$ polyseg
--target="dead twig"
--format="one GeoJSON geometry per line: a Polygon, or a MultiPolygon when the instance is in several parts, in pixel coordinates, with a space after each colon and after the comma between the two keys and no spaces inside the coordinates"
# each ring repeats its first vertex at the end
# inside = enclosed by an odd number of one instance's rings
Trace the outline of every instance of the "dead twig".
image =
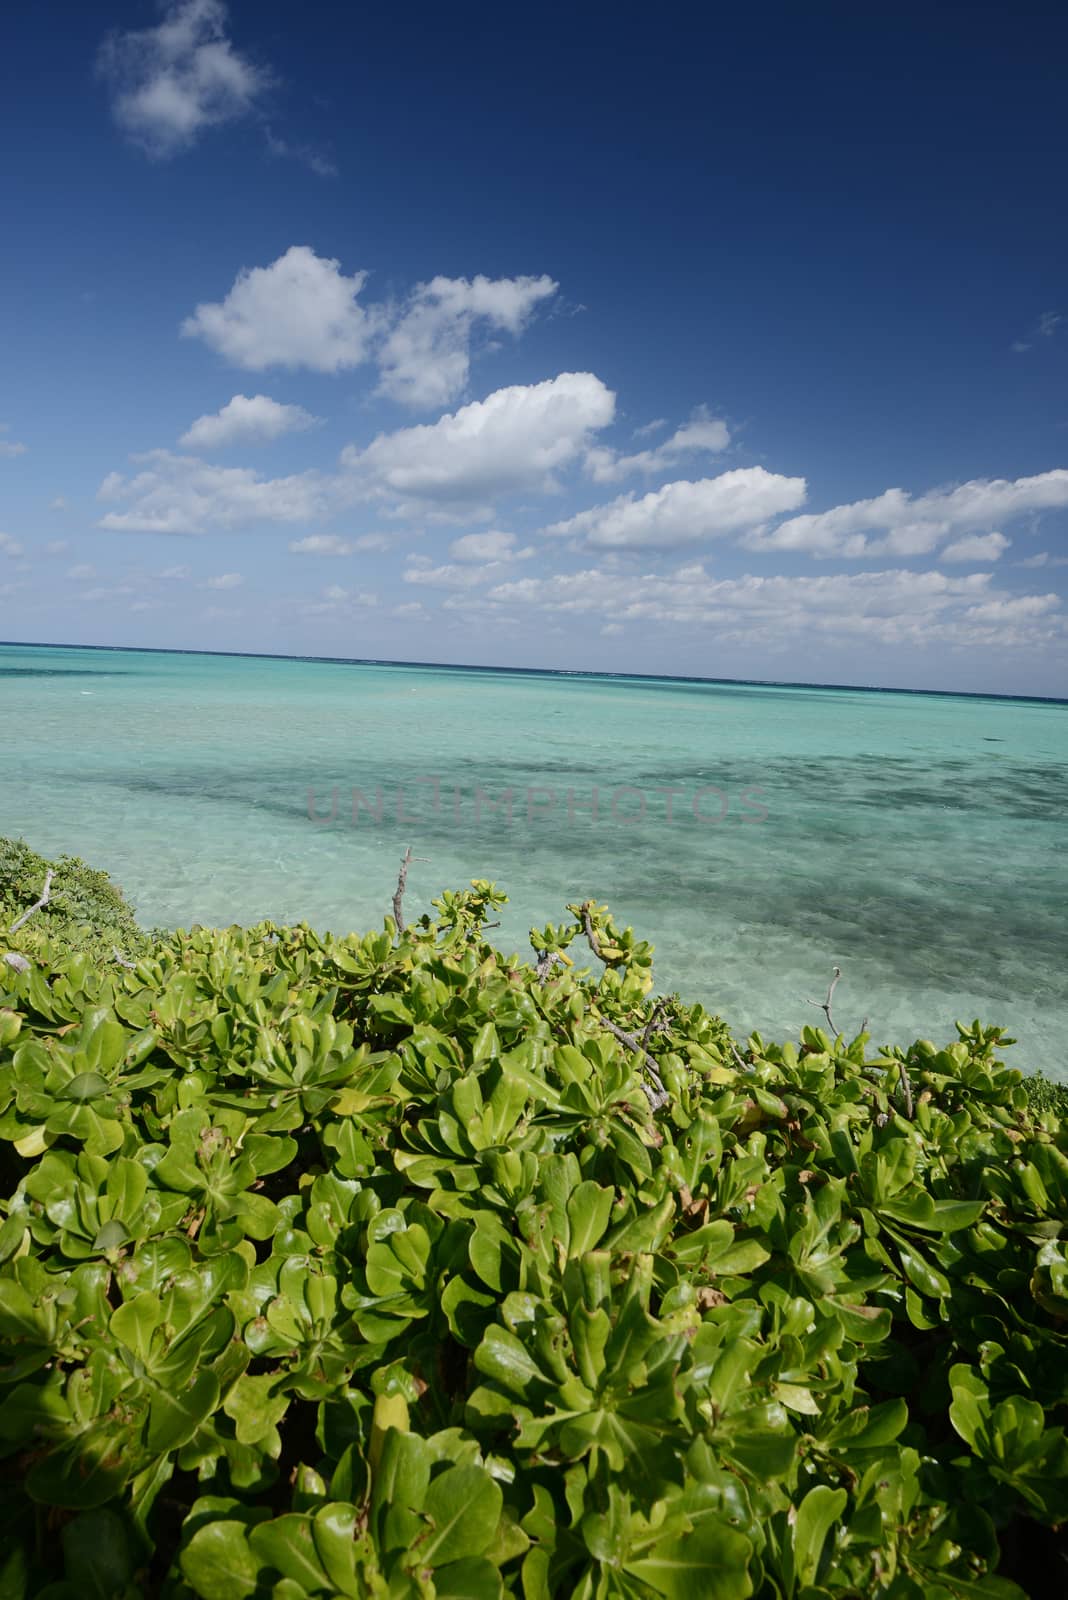
{"type": "Polygon", "coordinates": [[[34,913],[43,908],[49,903],[51,886],[54,876],[54,870],[50,868],[47,872],[42,893],[39,899],[31,906],[10,926],[9,933],[15,933],[25,924],[34,913]]]}
{"type": "Polygon", "coordinates": [[[409,867],[412,861],[424,861],[428,858],[413,857],[411,846],[408,846],[402,859],[396,888],[392,900],[394,919],[398,934],[403,933],[406,926],[403,914],[403,899],[406,887],[409,867]]]}
{"type": "Polygon", "coordinates": [[[642,1084],[651,1108],[654,1113],[667,1104],[670,1098],[659,1075],[658,1066],[655,1060],[644,1047],[640,1040],[609,1020],[600,1018],[602,1026],[618,1040],[642,1058],[643,1064],[652,1082],[642,1084]]]}
{"type": "MultiPolygon", "coordinates": [[[[842,975],[840,967],[834,966],[833,971],[834,975],[829,987],[826,998],[821,1007],[826,1016],[828,1024],[834,1037],[838,1037],[838,1030],[834,1023],[831,1007],[835,990],[842,975]]],[[[819,1004],[819,1002],[812,1001],[811,1004],[819,1004]]]]}
{"type": "Polygon", "coordinates": [[[912,1120],[914,1115],[913,1091],[905,1061],[900,1060],[898,1064],[900,1081],[905,1103],[905,1112],[908,1120],[912,1120]]]}
{"type": "Polygon", "coordinates": [[[749,1070],[742,1056],[733,1041],[730,1041],[729,1047],[732,1054],[739,1069],[744,1072],[749,1070]]]}
{"type": "Polygon", "coordinates": [[[587,901],[582,903],[581,910],[584,927],[584,932],[593,954],[606,965],[610,964],[602,952],[598,939],[593,927],[589,909],[591,902],[587,901]]]}
{"type": "Polygon", "coordinates": [[[641,1044],[643,1049],[647,1048],[650,1038],[655,1034],[667,1031],[669,1025],[665,1019],[666,1006],[663,1000],[658,1000],[654,1006],[653,1011],[642,1035],[641,1044]]]}
{"type": "Polygon", "coordinates": [[[113,958],[119,965],[128,970],[136,970],[136,963],[125,958],[117,947],[113,947],[112,952],[113,958]]]}
{"type": "MultiPolygon", "coordinates": [[[[837,1038],[840,1032],[835,1023],[832,1010],[832,1004],[836,988],[842,976],[842,970],[836,965],[833,969],[833,977],[828,989],[827,995],[823,1003],[809,998],[808,1003],[819,1007],[824,1013],[833,1037],[837,1038]]],[[[866,1033],[870,1019],[866,1014],[860,1026],[859,1033],[866,1033]]]]}
{"type": "Polygon", "coordinates": [[[555,965],[568,965],[565,959],[559,951],[543,950],[538,957],[535,967],[535,975],[543,986],[548,980],[555,965]]]}

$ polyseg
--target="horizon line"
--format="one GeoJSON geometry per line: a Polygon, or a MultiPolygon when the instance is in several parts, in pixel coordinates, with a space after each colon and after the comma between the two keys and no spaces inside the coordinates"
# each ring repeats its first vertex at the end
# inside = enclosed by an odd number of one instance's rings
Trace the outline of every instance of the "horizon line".
{"type": "Polygon", "coordinates": [[[292,654],[276,652],[94,644],[54,641],[21,641],[0,639],[0,648],[87,650],[121,653],[196,656],[230,659],[268,660],[319,664],[426,669],[465,672],[486,672],[533,676],[600,678],[616,681],[665,682],[743,687],[784,688],[871,693],[889,693],[1068,705],[1068,697],[930,688],[907,688],[894,685],[719,677],[663,673],[614,672],[602,669],[531,667],[391,659],[292,654]]]}

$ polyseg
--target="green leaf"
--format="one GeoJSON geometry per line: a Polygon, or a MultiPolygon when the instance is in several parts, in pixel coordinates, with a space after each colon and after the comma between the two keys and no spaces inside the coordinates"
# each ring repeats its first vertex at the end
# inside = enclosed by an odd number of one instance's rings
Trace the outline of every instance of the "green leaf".
{"type": "Polygon", "coordinates": [[[714,1517],[702,1517],[692,1532],[659,1540],[648,1555],[626,1561],[623,1569],[669,1600],[742,1600],[752,1594],[753,1586],[748,1570],[753,1546],[745,1536],[725,1526],[714,1517]]]}
{"type": "Polygon", "coordinates": [[[104,1508],[81,1514],[63,1528],[62,1539],[66,1569],[69,1575],[76,1580],[82,1594],[96,1600],[111,1600],[122,1592],[132,1580],[135,1564],[124,1522],[114,1511],[104,1508]]]}
{"type": "Polygon", "coordinates": [[[502,1508],[502,1494],[498,1485],[483,1468],[472,1466],[456,1466],[432,1479],[424,1501],[423,1512],[429,1522],[429,1530],[417,1546],[419,1561],[434,1568],[484,1553],[493,1542],[502,1508]]]}
{"type": "Polygon", "coordinates": [[[249,1544],[252,1551],[267,1566],[272,1567],[308,1592],[325,1589],[329,1592],[332,1585],[315,1547],[311,1520],[307,1515],[288,1514],[259,1524],[249,1534],[249,1544]]]}
{"type": "Polygon", "coordinates": [[[845,1489],[832,1489],[824,1485],[818,1485],[808,1491],[798,1508],[793,1534],[794,1564],[798,1587],[803,1589],[816,1582],[822,1552],[827,1536],[844,1511],[848,1497],[845,1489]]]}
{"type": "Polygon", "coordinates": [[[183,1576],[200,1600],[259,1600],[269,1594],[269,1588],[260,1586],[259,1580],[262,1564],[250,1547],[248,1527],[243,1522],[222,1520],[208,1523],[197,1531],[180,1553],[179,1564],[183,1576]]]}

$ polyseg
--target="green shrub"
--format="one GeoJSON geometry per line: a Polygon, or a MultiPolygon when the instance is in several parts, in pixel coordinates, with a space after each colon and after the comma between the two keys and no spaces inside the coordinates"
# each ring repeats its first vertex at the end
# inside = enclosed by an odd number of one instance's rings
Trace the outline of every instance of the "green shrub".
{"type": "Polygon", "coordinates": [[[535,964],[495,951],[481,925],[503,898],[481,882],[404,931],[322,938],[308,927],[178,931],[127,969],[44,944],[29,972],[0,974],[0,1446],[3,1595],[299,1600],[299,1596],[737,1600],[916,1600],[1060,1593],[1058,1529],[1068,1516],[1068,1453],[1062,1428],[1068,1389],[1068,1134],[998,1059],[1001,1031],[969,1025],[946,1050],[924,1041],[883,1054],[806,1027],[798,1044],[736,1043],[702,1007],[651,1001],[651,950],[591,905],[533,936],[535,964]]]}
{"type": "Polygon", "coordinates": [[[33,952],[50,940],[72,950],[85,950],[99,960],[111,962],[116,949],[127,958],[147,948],[147,941],[121,891],[104,872],[93,869],[77,858],[64,856],[52,863],[41,857],[22,841],[0,837],[0,950],[14,950],[32,958],[33,952]],[[16,935],[8,936],[9,927],[39,899],[49,870],[54,873],[48,903],[33,914],[16,935]]]}

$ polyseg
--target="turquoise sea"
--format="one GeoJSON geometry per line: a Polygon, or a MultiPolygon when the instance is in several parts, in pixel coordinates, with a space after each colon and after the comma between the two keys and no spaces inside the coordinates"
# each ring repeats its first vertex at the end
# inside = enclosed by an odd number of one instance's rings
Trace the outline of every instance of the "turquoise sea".
{"type": "Polygon", "coordinates": [[[844,970],[834,1006],[839,1027],[856,1027],[867,1013],[875,1041],[953,1037],[955,1017],[1003,1022],[1018,1039],[1017,1065],[1068,1081],[1068,703],[861,690],[27,646],[0,646],[0,833],[22,835],[42,853],[77,853],[114,874],[147,925],[303,920],[340,931],[378,925],[388,908],[404,846],[428,860],[412,864],[406,909],[414,917],[441,889],[491,876],[511,895],[497,941],[524,950],[529,925],[563,920],[566,901],[594,896],[657,945],[657,982],[722,1012],[735,1027],[781,1037],[822,1019],[817,1006],[836,963],[844,970]],[[512,790],[512,811],[488,809],[512,790]]]}

